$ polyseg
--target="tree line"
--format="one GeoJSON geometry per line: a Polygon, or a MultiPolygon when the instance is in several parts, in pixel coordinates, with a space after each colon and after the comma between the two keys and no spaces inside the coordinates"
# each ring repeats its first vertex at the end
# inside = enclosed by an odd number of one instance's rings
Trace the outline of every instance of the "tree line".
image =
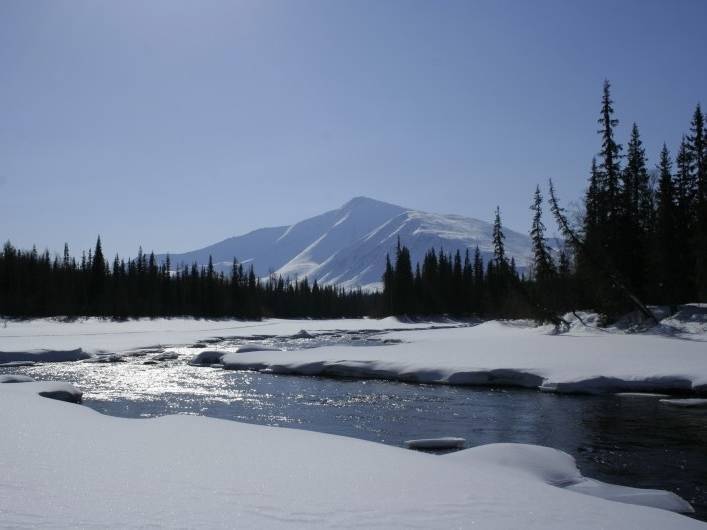
{"type": "Polygon", "coordinates": [[[570,289],[573,277],[569,256],[564,250],[558,251],[556,261],[544,235],[545,229],[541,216],[542,194],[537,188],[533,205],[535,212],[531,234],[533,245],[533,267],[525,273],[520,273],[513,258],[506,255],[500,208],[496,209],[492,235],[493,255],[485,263],[478,245],[471,254],[468,248],[463,256],[458,249],[454,254],[432,248],[426,253],[422,262],[413,268],[408,247],[398,242],[393,262],[388,255],[383,281],[383,314],[421,314],[426,315],[447,314],[457,316],[471,315],[482,318],[514,318],[531,317],[552,322],[555,314],[571,310],[573,306],[572,293],[570,289]]]}
{"type": "Polygon", "coordinates": [[[190,265],[172,270],[169,257],[160,265],[153,252],[147,255],[140,249],[136,258],[126,261],[116,256],[111,265],[104,258],[100,236],[94,249],[83,254],[80,262],[70,256],[68,246],[64,247],[63,259],[59,257],[51,258],[48,251],[39,254],[36,249],[21,251],[6,243],[0,256],[0,314],[19,317],[92,315],[118,318],[170,316],[225,317],[256,319],[263,317],[311,317],[315,318],[358,317],[376,313],[380,295],[328,285],[320,286],[316,281],[311,284],[308,280],[295,281],[272,275],[267,282],[256,276],[252,266],[246,269],[234,259],[230,275],[215,271],[211,258],[207,266],[190,265]]]}
{"type": "Polygon", "coordinates": [[[674,307],[680,303],[707,301],[707,132],[704,115],[699,104],[695,107],[688,133],[682,137],[674,159],[665,143],[660,151],[654,173],[650,170],[637,123],[632,125],[625,152],[615,135],[618,125],[610,92],[610,82],[604,82],[599,120],[600,151],[592,161],[583,207],[571,220],[560,204],[550,181],[550,206],[566,243],[562,249],[550,249],[545,236],[546,228],[542,220],[544,199],[539,186],[535,190],[531,206],[533,214],[531,229],[532,253],[528,270],[519,275],[514,262],[505,256],[500,215],[497,207],[493,233],[493,256],[484,267],[477,247],[473,256],[430,251],[413,272],[408,249],[398,244],[393,265],[388,258],[384,278],[383,302],[386,312],[397,314],[410,312],[463,314],[469,313],[484,317],[531,317],[541,320],[559,321],[557,315],[580,308],[598,310],[609,322],[634,307],[651,316],[646,304],[664,304],[674,307]]]}

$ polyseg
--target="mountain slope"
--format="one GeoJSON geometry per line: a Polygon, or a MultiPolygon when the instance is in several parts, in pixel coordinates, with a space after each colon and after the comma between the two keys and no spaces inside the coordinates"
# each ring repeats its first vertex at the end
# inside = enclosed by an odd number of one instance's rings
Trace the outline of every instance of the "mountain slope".
{"type": "MultiPolygon", "coordinates": [[[[207,264],[210,254],[217,269],[228,271],[235,256],[242,263],[253,264],[257,275],[264,276],[271,272],[291,277],[316,279],[322,283],[335,283],[350,287],[379,288],[387,253],[393,255],[398,239],[410,249],[413,263],[421,260],[429,248],[442,248],[447,252],[473,250],[478,245],[485,260],[492,254],[492,224],[483,221],[456,215],[440,215],[413,210],[359,196],[339,208],[289,226],[260,229],[241,236],[233,237],[195,251],[170,256],[173,264],[207,264]]],[[[527,235],[504,229],[507,255],[514,258],[520,267],[524,266],[530,253],[530,240],[527,235]]]]}

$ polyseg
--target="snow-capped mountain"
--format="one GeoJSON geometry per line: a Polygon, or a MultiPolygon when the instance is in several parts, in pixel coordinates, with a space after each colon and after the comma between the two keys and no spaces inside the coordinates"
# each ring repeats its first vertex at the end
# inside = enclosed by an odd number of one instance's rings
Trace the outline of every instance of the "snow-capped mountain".
{"type": "MultiPolygon", "coordinates": [[[[252,263],[258,276],[267,276],[271,271],[284,276],[315,279],[322,283],[334,283],[349,287],[378,288],[384,271],[386,253],[394,254],[398,238],[410,249],[413,264],[421,260],[429,248],[442,248],[447,252],[474,250],[477,244],[485,260],[492,254],[492,224],[480,220],[456,215],[440,215],[410,209],[364,197],[356,197],[339,208],[291,225],[259,229],[244,235],[233,237],[195,251],[171,255],[172,264],[207,264],[210,255],[217,270],[229,271],[234,257],[244,264],[252,263]]],[[[509,257],[514,257],[520,267],[525,265],[530,254],[530,241],[529,236],[504,228],[506,251],[509,257]]]]}

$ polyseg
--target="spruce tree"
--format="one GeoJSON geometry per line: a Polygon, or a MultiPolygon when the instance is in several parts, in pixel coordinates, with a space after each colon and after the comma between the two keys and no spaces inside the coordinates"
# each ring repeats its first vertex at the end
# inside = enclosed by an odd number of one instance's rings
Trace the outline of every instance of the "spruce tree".
{"type": "Polygon", "coordinates": [[[472,312],[478,315],[482,315],[484,311],[485,284],[484,271],[484,265],[478,245],[477,245],[474,252],[473,269],[473,280],[475,297],[473,303],[472,312]]]}
{"type": "Polygon", "coordinates": [[[502,268],[507,268],[507,262],[505,254],[505,244],[504,246],[505,235],[503,234],[500,213],[500,208],[497,206],[495,213],[492,236],[494,252],[494,260],[497,267],[502,268]]]}
{"type": "Polygon", "coordinates": [[[707,300],[707,134],[704,117],[699,103],[695,110],[691,124],[690,134],[687,140],[687,151],[689,155],[690,172],[691,180],[695,184],[696,191],[693,217],[695,221],[692,238],[693,255],[695,259],[695,275],[694,273],[697,301],[707,300]]]}
{"type": "Polygon", "coordinates": [[[390,259],[390,255],[386,253],[386,259],[385,270],[383,276],[383,293],[384,305],[383,312],[388,315],[393,314],[394,308],[394,288],[395,274],[390,259]]]}
{"type": "Polygon", "coordinates": [[[654,211],[653,206],[653,195],[647,170],[645,153],[637,125],[634,123],[627,148],[626,165],[622,173],[622,212],[620,223],[616,223],[614,230],[618,237],[618,245],[612,257],[617,267],[633,290],[641,296],[645,295],[648,272],[648,257],[650,253],[649,243],[652,236],[654,211]]]}
{"type": "Polygon", "coordinates": [[[680,257],[676,245],[678,234],[676,223],[676,210],[675,185],[672,173],[672,164],[668,147],[664,144],[660,154],[658,169],[659,174],[656,216],[656,226],[654,242],[655,247],[653,252],[655,262],[654,277],[657,288],[655,295],[658,302],[674,305],[677,299],[677,280],[676,273],[678,273],[676,259],[680,257]]]}
{"type": "Polygon", "coordinates": [[[600,222],[600,218],[599,209],[601,205],[600,188],[601,184],[596,161],[596,158],[592,158],[590,173],[589,185],[585,195],[585,208],[584,227],[585,236],[591,239],[598,227],[600,222]]]}
{"type": "Polygon", "coordinates": [[[89,297],[92,310],[98,314],[102,314],[103,309],[102,304],[102,300],[104,292],[104,283],[106,269],[100,235],[98,235],[96,245],[92,257],[89,251],[89,261],[91,269],[91,280],[89,288],[89,297]]]}
{"type": "Polygon", "coordinates": [[[399,246],[398,249],[395,268],[395,279],[394,286],[395,292],[393,312],[398,315],[407,314],[412,314],[416,312],[414,301],[414,279],[409,250],[404,246],[399,246]]]}
{"type": "Polygon", "coordinates": [[[542,206],[543,198],[538,185],[534,193],[533,203],[530,208],[533,213],[533,218],[530,233],[533,255],[533,270],[536,280],[540,282],[544,282],[552,277],[554,273],[554,264],[545,237],[545,226],[542,221],[542,206]]]}
{"type": "Polygon", "coordinates": [[[675,261],[678,272],[677,287],[678,297],[682,302],[693,298],[696,288],[695,267],[696,263],[694,237],[697,222],[696,209],[697,184],[691,170],[692,165],[688,139],[684,136],[681,141],[676,159],[675,191],[676,211],[675,222],[676,228],[675,235],[678,254],[675,261]]]}

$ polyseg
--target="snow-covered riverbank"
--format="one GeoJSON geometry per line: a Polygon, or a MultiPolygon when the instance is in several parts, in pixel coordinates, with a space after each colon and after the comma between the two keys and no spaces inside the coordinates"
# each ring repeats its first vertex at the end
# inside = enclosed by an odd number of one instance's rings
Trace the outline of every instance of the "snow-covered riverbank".
{"type": "Polygon", "coordinates": [[[672,493],[610,486],[582,477],[567,454],[537,446],[502,444],[483,446],[444,456],[430,455],[358,440],[298,430],[266,427],[192,416],[170,416],[145,421],[107,417],[81,406],[38,397],[44,383],[0,384],[0,421],[4,431],[0,444],[0,526],[18,528],[43,526],[55,528],[96,527],[278,527],[284,525],[330,527],[390,527],[569,528],[706,528],[703,523],[661,509],[632,505],[625,502],[685,511],[689,507],[672,493]]]}
{"type": "Polygon", "coordinates": [[[491,321],[476,326],[451,329],[405,331],[386,333],[383,338],[403,341],[397,344],[365,348],[347,347],[332,347],[290,352],[275,352],[271,351],[225,354],[221,361],[227,369],[248,369],[309,375],[382,378],[424,383],[501,386],[508,385],[568,393],[579,392],[707,392],[707,344],[700,335],[693,340],[654,334],[629,334],[584,328],[561,335],[553,335],[550,328],[491,321]]]}
{"type": "MultiPolygon", "coordinates": [[[[391,317],[383,319],[284,320],[280,319],[269,319],[261,321],[215,320],[184,318],[164,319],[138,319],[125,321],[91,318],[64,321],[51,318],[0,322],[0,363],[16,361],[67,361],[84,359],[96,354],[106,354],[119,353],[142,348],[180,346],[221,337],[268,335],[277,336],[287,336],[296,334],[303,329],[313,331],[370,329],[375,330],[428,328],[432,323],[407,323],[391,317]]],[[[439,325],[447,324],[443,320],[439,325]]]]}
{"type": "Polygon", "coordinates": [[[694,305],[682,307],[678,314],[666,317],[658,327],[643,333],[627,333],[619,329],[604,330],[575,323],[568,333],[554,335],[551,326],[537,327],[527,322],[486,322],[480,325],[438,329],[428,328],[454,322],[418,323],[402,322],[395,318],[338,320],[267,320],[259,322],[197,320],[193,319],[143,319],[124,322],[90,319],[65,322],[48,319],[12,322],[0,328],[0,362],[63,361],[78,360],[105,354],[123,354],[132,350],[159,347],[161,351],[203,341],[203,347],[189,350],[196,355],[206,350],[213,350],[220,337],[299,336],[339,330],[376,330],[388,344],[363,348],[350,346],[330,346],[292,351],[251,351],[247,348],[208,351],[208,364],[221,363],[230,370],[257,370],[279,373],[341,377],[381,378],[414,382],[461,385],[518,386],[564,393],[641,392],[684,393],[707,394],[707,308],[694,305]]]}

